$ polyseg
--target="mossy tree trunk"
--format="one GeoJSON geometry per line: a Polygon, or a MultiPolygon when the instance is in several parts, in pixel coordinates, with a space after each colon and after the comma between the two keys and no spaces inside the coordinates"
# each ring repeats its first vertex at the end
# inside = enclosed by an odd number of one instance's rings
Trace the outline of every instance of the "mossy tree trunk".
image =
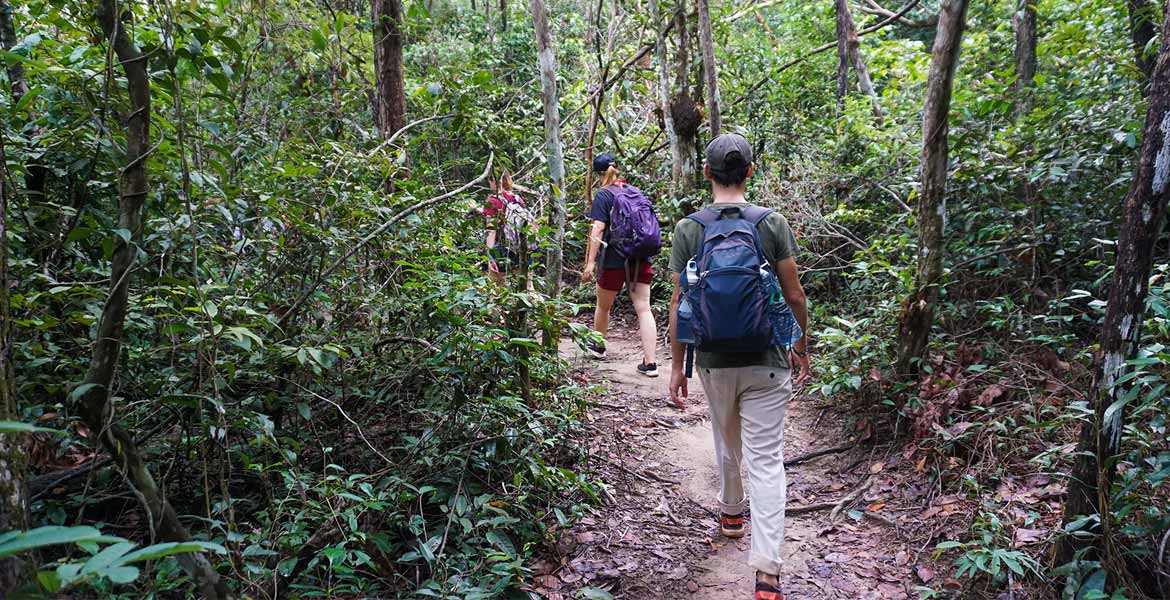
{"type": "MultiPolygon", "coordinates": [[[[546,274],[549,294],[554,297],[559,296],[563,266],[563,249],[566,218],[565,195],[565,174],[563,152],[560,130],[559,99],[556,76],[556,60],[550,32],[547,7],[544,0],[531,0],[530,6],[533,17],[537,44],[543,109],[545,138],[545,150],[550,188],[550,220],[553,230],[552,244],[548,249],[546,274]]],[[[546,332],[545,343],[555,343],[550,332],[546,332]]]]}
{"type": "MultiPolygon", "coordinates": [[[[125,477],[147,512],[151,534],[160,541],[178,542],[191,540],[190,535],[148,468],[135,443],[133,436],[116,422],[111,399],[113,380],[120,353],[137,240],[141,239],[143,205],[149,190],[147,163],[150,147],[151,95],[147,58],[138,48],[130,35],[128,7],[113,0],[102,0],[98,6],[96,17],[126,77],[131,109],[126,120],[126,160],[122,169],[118,202],[118,229],[130,232],[129,239],[115,235],[110,277],[110,290],[99,320],[91,360],[84,379],[77,390],[76,410],[103,445],[125,477]]],[[[204,598],[215,599],[229,597],[226,585],[202,554],[178,555],[178,562],[193,579],[204,598]]]]}
{"type": "MultiPolygon", "coordinates": [[[[1113,459],[1118,455],[1125,421],[1125,406],[1119,400],[1135,383],[1117,383],[1129,371],[1126,362],[1137,357],[1152,264],[1157,256],[1156,243],[1163,228],[1170,192],[1170,46],[1163,40],[1151,77],[1148,106],[1137,171],[1123,204],[1121,226],[1106,312],[1100,333],[1100,350],[1093,386],[1088,397],[1094,408],[1094,418],[1083,424],[1076,452],[1077,459],[1070,479],[1064,515],[1066,525],[1078,517],[1096,515],[1100,517],[1094,536],[1063,538],[1057,550],[1058,560],[1066,563],[1079,548],[1091,548],[1095,558],[1112,558],[1100,551],[1110,547],[1109,503],[1116,467],[1113,459]]],[[[1120,564],[1120,560],[1105,560],[1107,566],[1120,564]]],[[[1170,27],[1170,19],[1163,27],[1170,27]]]]}
{"type": "Polygon", "coordinates": [[[706,91],[706,110],[712,139],[721,134],[721,118],[718,79],[718,68],[715,61],[713,43],[713,36],[709,5],[709,0],[697,0],[696,3],[698,15],[700,44],[701,48],[706,91]]]}

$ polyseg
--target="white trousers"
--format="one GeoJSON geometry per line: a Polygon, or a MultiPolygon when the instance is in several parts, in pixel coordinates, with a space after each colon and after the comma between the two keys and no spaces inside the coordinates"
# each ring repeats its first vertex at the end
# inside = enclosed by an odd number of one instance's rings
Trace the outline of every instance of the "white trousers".
{"type": "Polygon", "coordinates": [[[781,570],[786,496],[786,479],[783,454],[783,436],[785,415],[792,392],[791,369],[757,366],[719,369],[699,368],[699,375],[709,406],[712,419],[717,468],[720,476],[719,504],[723,513],[733,515],[742,514],[747,504],[741,474],[741,461],[746,458],[751,504],[751,550],[749,565],[758,571],[778,576],[781,570]]]}

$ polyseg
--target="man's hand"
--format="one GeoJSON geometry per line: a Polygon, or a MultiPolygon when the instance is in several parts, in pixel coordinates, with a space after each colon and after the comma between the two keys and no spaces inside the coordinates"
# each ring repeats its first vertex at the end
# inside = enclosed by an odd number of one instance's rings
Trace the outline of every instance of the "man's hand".
{"type": "Polygon", "coordinates": [[[790,362],[797,367],[797,374],[794,380],[794,385],[798,387],[802,386],[811,378],[811,374],[809,358],[806,351],[802,356],[794,351],[790,353],[790,362]]]}
{"type": "Polygon", "coordinates": [[[488,271],[494,274],[500,272],[497,262],[493,259],[489,259],[488,264],[488,271]]]}
{"type": "Polygon", "coordinates": [[[674,405],[681,410],[685,410],[686,406],[686,400],[688,397],[688,381],[683,372],[682,368],[672,368],[669,385],[669,390],[670,398],[674,405]]]}
{"type": "Polygon", "coordinates": [[[595,263],[590,262],[583,266],[581,278],[582,283],[587,283],[591,282],[594,278],[595,268],[595,263]]]}

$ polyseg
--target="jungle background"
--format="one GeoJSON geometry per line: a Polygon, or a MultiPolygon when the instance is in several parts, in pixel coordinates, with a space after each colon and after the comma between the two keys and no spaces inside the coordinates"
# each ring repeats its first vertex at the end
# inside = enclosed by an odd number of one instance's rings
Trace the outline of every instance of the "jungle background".
{"type": "MultiPolygon", "coordinates": [[[[1163,225],[1165,181],[1138,166],[1166,135],[1159,4],[1142,0],[914,1],[895,7],[870,0],[686,3],[675,0],[498,0],[91,0],[0,1],[3,18],[1,288],[0,585],[12,597],[534,597],[532,563],[554,551],[558,532],[606,500],[607,481],[578,440],[600,383],[571,377],[553,338],[586,339],[592,289],[575,284],[584,254],[592,155],[612,151],[627,178],[653,198],[665,230],[706,199],[700,152],[715,130],[740,132],[754,143],[759,174],[750,181],[749,199],[779,209],[795,227],[810,305],[815,378],[809,397],[843,408],[871,442],[897,445],[922,481],[962,500],[960,535],[924,547],[947,565],[946,581],[922,582],[920,597],[1165,598],[1170,592],[1170,436],[1166,421],[1170,296],[1163,225]],[[494,288],[486,276],[482,208],[488,180],[507,169],[539,218],[530,246],[535,290],[494,288]],[[1102,384],[1103,333],[1127,224],[1125,199],[1152,180],[1156,203],[1141,281],[1122,362],[1102,384]],[[910,342],[918,299],[931,304],[919,348],[910,342]],[[925,246],[943,261],[922,296],[925,246]],[[1077,483],[1090,510],[1061,511],[1077,483]]],[[[660,275],[653,296],[664,325],[671,284],[660,275]]],[[[577,589],[576,597],[621,597],[620,584],[577,589]]]]}

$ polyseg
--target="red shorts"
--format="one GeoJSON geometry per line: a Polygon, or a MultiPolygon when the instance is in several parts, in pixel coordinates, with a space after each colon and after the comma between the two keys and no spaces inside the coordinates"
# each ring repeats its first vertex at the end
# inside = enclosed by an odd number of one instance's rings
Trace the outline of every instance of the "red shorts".
{"type": "Polygon", "coordinates": [[[650,261],[639,261],[637,266],[629,265],[625,268],[603,269],[598,280],[598,287],[610,291],[621,291],[628,278],[639,283],[649,285],[653,280],[653,270],[650,261]],[[636,273],[632,272],[636,269],[636,273]]]}

